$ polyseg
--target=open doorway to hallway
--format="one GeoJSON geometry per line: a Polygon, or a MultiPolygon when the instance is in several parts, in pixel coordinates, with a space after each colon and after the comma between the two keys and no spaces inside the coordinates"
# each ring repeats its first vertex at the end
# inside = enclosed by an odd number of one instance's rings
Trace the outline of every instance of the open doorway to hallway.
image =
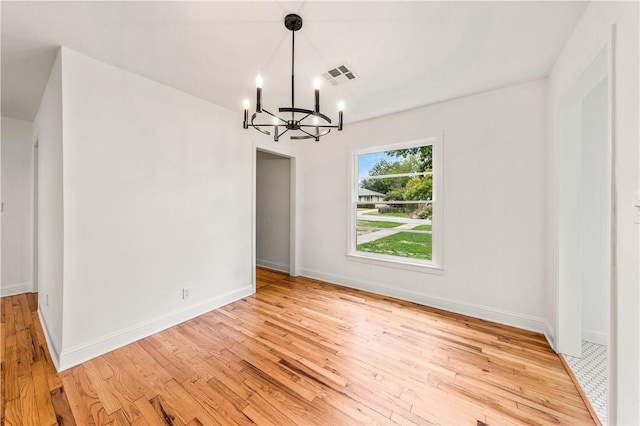
{"type": "Polygon", "coordinates": [[[604,426],[609,422],[608,405],[612,354],[616,349],[612,330],[611,301],[615,286],[612,272],[613,252],[612,213],[614,209],[612,194],[612,160],[613,140],[611,130],[612,112],[609,47],[605,46],[582,71],[566,94],[558,109],[560,216],[559,263],[558,347],[592,408],[604,426]]]}
{"type": "Polygon", "coordinates": [[[255,220],[256,291],[268,284],[288,276],[292,266],[292,200],[293,177],[292,158],[265,151],[257,150],[256,155],[255,220]]]}

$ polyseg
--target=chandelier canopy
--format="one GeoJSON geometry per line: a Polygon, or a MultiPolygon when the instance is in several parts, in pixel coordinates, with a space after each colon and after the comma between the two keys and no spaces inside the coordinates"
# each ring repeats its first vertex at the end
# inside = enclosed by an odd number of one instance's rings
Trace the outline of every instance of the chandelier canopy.
{"type": "Polygon", "coordinates": [[[265,129],[269,128],[273,131],[274,141],[278,141],[280,137],[287,132],[292,131],[290,139],[294,140],[311,139],[319,141],[321,137],[327,135],[332,129],[343,130],[343,113],[344,105],[342,101],[338,104],[338,125],[332,125],[331,119],[320,111],[320,94],[319,89],[320,79],[316,78],[314,82],[315,106],[313,110],[295,107],[295,100],[294,75],[295,32],[302,28],[302,18],[296,14],[288,14],[284,20],[284,25],[292,33],[291,68],[291,106],[278,108],[279,115],[272,113],[262,107],[262,91],[263,79],[259,74],[256,80],[257,92],[255,113],[253,113],[249,123],[249,101],[245,99],[243,128],[248,129],[250,124],[253,128],[266,135],[271,135],[270,131],[265,129]],[[272,123],[255,123],[256,118],[264,113],[272,117],[272,123]]]}

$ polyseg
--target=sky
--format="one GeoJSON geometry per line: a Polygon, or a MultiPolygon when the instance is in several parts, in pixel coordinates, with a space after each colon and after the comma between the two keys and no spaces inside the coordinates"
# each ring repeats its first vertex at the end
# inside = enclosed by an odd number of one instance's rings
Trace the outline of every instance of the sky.
{"type": "Polygon", "coordinates": [[[366,154],[360,154],[358,157],[358,177],[361,178],[368,176],[370,168],[376,164],[381,160],[384,159],[391,162],[398,160],[389,156],[384,152],[378,152],[366,154]]]}

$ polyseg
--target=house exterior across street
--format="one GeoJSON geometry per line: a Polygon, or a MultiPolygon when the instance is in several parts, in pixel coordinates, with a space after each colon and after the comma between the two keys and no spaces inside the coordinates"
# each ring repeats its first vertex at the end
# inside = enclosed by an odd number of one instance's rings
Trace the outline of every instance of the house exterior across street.
{"type": "Polygon", "coordinates": [[[380,202],[384,200],[384,194],[359,187],[358,192],[358,202],[380,202]]]}

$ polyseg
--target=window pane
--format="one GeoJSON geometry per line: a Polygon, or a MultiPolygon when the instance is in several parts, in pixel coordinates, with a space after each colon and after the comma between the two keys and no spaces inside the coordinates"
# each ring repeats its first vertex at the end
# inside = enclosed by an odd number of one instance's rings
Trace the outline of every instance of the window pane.
{"type": "Polygon", "coordinates": [[[358,177],[380,175],[384,175],[417,172],[426,172],[432,170],[432,145],[425,146],[362,154],[358,155],[358,177]]]}
{"type": "Polygon", "coordinates": [[[405,201],[404,202],[360,203],[356,203],[356,216],[357,220],[380,221],[395,221],[401,223],[409,223],[417,225],[424,224],[430,224],[432,217],[432,203],[417,203],[405,201]]]}
{"type": "Polygon", "coordinates": [[[359,182],[358,195],[358,202],[363,202],[370,201],[374,202],[379,201],[418,201],[431,200],[433,196],[433,177],[430,175],[422,176],[409,176],[386,178],[361,178],[359,182]]]}
{"type": "Polygon", "coordinates": [[[374,257],[384,258],[393,257],[430,261],[432,257],[432,238],[433,184],[433,145],[425,145],[414,147],[361,154],[357,155],[358,174],[355,182],[357,197],[354,201],[355,213],[355,251],[363,254],[367,253],[374,257]]]}
{"type": "MultiPolygon", "coordinates": [[[[422,232],[413,232],[409,230],[399,230],[398,227],[361,234],[358,231],[356,250],[360,252],[374,253],[378,254],[426,260],[431,260],[432,236],[430,233],[422,232]]],[[[431,225],[418,225],[423,229],[430,228],[431,225]]]]}

